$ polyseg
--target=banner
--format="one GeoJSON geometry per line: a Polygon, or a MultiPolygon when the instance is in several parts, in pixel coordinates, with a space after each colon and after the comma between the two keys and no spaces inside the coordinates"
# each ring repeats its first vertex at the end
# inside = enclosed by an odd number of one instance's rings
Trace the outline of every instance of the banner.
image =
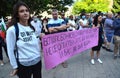
{"type": "Polygon", "coordinates": [[[42,38],[42,42],[44,57],[45,67],[47,70],[51,69],[61,63],[75,55],[84,51],[85,50],[97,45],[98,45],[98,28],[91,28],[91,29],[75,30],[76,31],[65,32],[53,34],[47,35],[42,38]]]}

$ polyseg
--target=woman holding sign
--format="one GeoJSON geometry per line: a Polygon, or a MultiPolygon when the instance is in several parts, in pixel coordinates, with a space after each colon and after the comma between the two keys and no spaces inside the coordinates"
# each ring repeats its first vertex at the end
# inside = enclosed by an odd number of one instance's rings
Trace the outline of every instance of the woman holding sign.
{"type": "Polygon", "coordinates": [[[35,30],[31,24],[29,23],[31,22],[30,15],[30,10],[28,6],[23,2],[19,2],[16,4],[15,5],[13,9],[13,14],[12,19],[10,24],[11,24],[7,31],[6,42],[7,40],[7,48],[10,61],[11,64],[13,68],[13,73],[12,71],[11,76],[13,76],[17,74],[18,77],[21,78],[31,78],[31,76],[33,76],[32,78],[41,78],[41,62],[40,47],[40,43],[39,38],[37,38],[35,34],[35,30]],[[14,53],[14,49],[16,46],[16,50],[14,53]]]}
{"type": "MultiPolygon", "coordinates": [[[[95,64],[94,57],[94,51],[97,51],[96,56],[97,54],[97,61],[102,64],[103,63],[100,59],[99,56],[100,58],[100,51],[103,41],[103,37],[102,39],[103,33],[103,29],[102,20],[102,16],[100,15],[96,15],[94,19],[93,25],[93,29],[95,27],[99,28],[98,42],[98,45],[92,48],[91,55],[91,63],[94,64],[95,64]]],[[[104,36],[104,38],[105,38],[105,37],[104,36]]]]}

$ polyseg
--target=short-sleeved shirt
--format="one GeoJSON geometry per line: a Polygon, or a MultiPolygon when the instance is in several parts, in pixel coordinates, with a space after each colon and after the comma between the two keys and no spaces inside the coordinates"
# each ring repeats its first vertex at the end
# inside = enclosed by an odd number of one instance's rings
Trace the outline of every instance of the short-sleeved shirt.
{"type": "MultiPolygon", "coordinates": [[[[68,20],[68,24],[69,23],[73,25],[76,26],[76,24],[74,20],[68,20]]],[[[67,28],[68,32],[70,30],[76,30],[75,27],[69,26],[71,27],[67,28]]]]}
{"type": "Polygon", "coordinates": [[[33,19],[33,21],[31,21],[32,26],[35,28],[35,32],[36,36],[39,36],[42,30],[42,26],[41,21],[37,20],[36,23],[33,19]]]}
{"type": "MultiPolygon", "coordinates": [[[[53,18],[48,21],[48,26],[47,24],[48,28],[61,26],[62,24],[66,24],[64,20],[63,19],[59,19],[59,18],[55,20],[53,18]]],[[[63,30],[58,31],[58,32],[62,32],[67,31],[65,30],[67,29],[63,30]]],[[[55,33],[56,33],[56,32],[52,32],[55,33]]]]}
{"type": "Polygon", "coordinates": [[[89,22],[88,21],[87,19],[82,20],[84,19],[81,19],[78,21],[83,23],[83,25],[85,25],[89,22]]]}
{"type": "Polygon", "coordinates": [[[113,21],[112,19],[108,18],[105,20],[104,27],[104,28],[106,35],[113,36],[114,34],[113,21]]]}

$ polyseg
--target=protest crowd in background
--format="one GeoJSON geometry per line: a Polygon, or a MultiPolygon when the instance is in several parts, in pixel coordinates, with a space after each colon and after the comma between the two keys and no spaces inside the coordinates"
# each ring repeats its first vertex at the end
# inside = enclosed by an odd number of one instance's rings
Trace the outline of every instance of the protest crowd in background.
{"type": "MultiPolygon", "coordinates": [[[[58,14],[58,12],[55,8],[53,11],[52,9],[52,18],[47,17],[42,18],[38,16],[34,16],[29,20],[31,25],[33,26],[35,30],[35,34],[36,38],[34,39],[38,38],[40,40],[39,43],[40,45],[41,43],[41,49],[42,47],[41,40],[43,36],[51,34],[59,33],[64,32],[69,32],[77,30],[79,31],[84,30],[95,28],[98,28],[99,30],[98,41],[98,45],[94,47],[91,48],[90,56],[91,58],[90,63],[94,65],[96,61],[95,60],[97,56],[97,60],[100,64],[104,63],[104,60],[102,60],[102,56],[100,56],[100,49],[102,48],[106,50],[108,52],[114,52],[113,59],[117,59],[117,57],[120,57],[120,12],[117,13],[119,14],[114,14],[110,12],[111,13],[104,13],[100,12],[96,13],[80,13],[80,15],[76,16],[73,15],[67,16],[66,17],[64,12],[58,14]],[[111,49],[111,45],[114,45],[114,49],[111,49]],[[94,53],[95,53],[97,55],[95,56],[94,53]],[[93,51],[97,51],[97,54],[96,52],[93,51]]],[[[4,61],[2,48],[3,46],[9,61],[10,55],[11,54],[6,51],[11,49],[7,49],[6,38],[6,33],[8,32],[9,28],[11,28],[10,24],[12,20],[13,19],[3,19],[2,15],[1,17],[0,22],[0,65],[3,66],[5,64],[4,61]]],[[[68,65],[66,60],[65,62],[62,63],[62,65],[64,68],[68,68],[66,67],[69,66],[69,63],[68,65]]],[[[38,59],[42,56],[37,55],[39,56],[34,59],[38,61],[32,62],[34,63],[39,61],[41,60],[37,60],[38,57],[38,59]]],[[[26,44],[27,48],[28,47],[30,46],[26,44]]],[[[40,51],[39,47],[37,51],[40,51]]],[[[28,34],[33,34],[32,32],[28,34]]],[[[21,25],[19,22],[18,25],[21,25]]],[[[23,29],[25,28],[22,25],[23,29]]],[[[23,65],[25,64],[23,61],[23,65]]],[[[23,45],[19,46],[22,47],[23,45]]],[[[23,35],[24,37],[24,32],[23,35]]],[[[34,47],[36,46],[31,46],[34,47]]],[[[22,69],[22,66],[21,67],[22,69]]]]}

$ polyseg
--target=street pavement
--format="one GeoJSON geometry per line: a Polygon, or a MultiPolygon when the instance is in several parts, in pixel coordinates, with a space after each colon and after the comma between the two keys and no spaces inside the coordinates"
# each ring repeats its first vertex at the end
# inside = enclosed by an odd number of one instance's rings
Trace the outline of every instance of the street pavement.
{"type": "MultiPolygon", "coordinates": [[[[101,50],[101,54],[100,58],[103,62],[103,64],[98,63],[96,59],[95,61],[95,65],[92,65],[90,62],[90,49],[85,51],[80,54],[78,54],[67,60],[68,66],[67,68],[63,68],[62,65],[58,65],[56,68],[49,70],[45,70],[43,58],[42,60],[43,64],[42,69],[42,75],[43,77],[41,78],[120,78],[120,58],[117,58],[115,61],[113,58],[113,52],[107,52],[106,50],[102,49],[101,50]]],[[[17,76],[11,77],[9,76],[11,75],[9,75],[12,69],[12,68],[7,57],[6,57],[5,53],[3,53],[5,65],[4,66],[0,66],[0,78],[17,78],[17,76]]],[[[113,45],[112,48],[113,50],[113,45]]]]}

